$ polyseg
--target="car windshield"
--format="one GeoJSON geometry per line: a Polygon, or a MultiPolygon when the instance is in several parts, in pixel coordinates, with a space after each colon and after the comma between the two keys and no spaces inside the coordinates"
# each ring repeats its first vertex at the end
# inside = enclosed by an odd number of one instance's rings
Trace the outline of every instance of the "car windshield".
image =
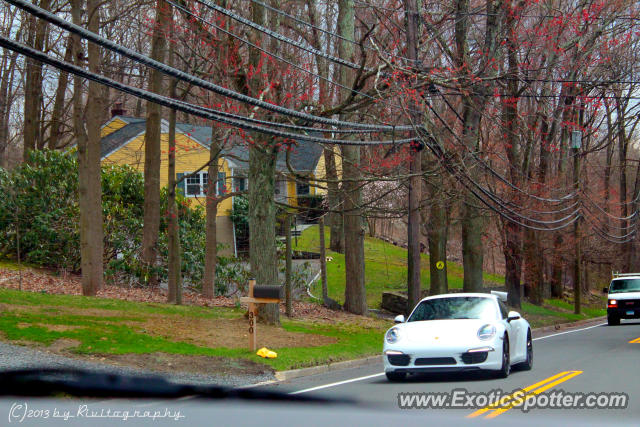
{"type": "Polygon", "coordinates": [[[611,282],[609,293],[635,292],[640,292],[640,279],[619,279],[611,282]]]}
{"type": "Polygon", "coordinates": [[[439,298],[422,301],[413,312],[407,322],[418,321],[453,319],[485,319],[492,320],[496,318],[496,310],[495,305],[490,298],[478,297],[452,297],[448,298],[439,298]]]}

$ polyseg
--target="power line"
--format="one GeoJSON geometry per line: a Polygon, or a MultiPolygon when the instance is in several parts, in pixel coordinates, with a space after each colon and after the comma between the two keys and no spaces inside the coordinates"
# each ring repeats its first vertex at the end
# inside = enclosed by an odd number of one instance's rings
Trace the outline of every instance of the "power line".
{"type": "Polygon", "coordinates": [[[474,152],[468,150],[468,148],[464,143],[444,120],[431,105],[427,103],[428,107],[451,134],[467,151],[474,159],[476,163],[480,165],[505,184],[522,194],[539,201],[557,203],[563,203],[576,197],[577,193],[571,193],[559,199],[545,198],[531,194],[515,185],[480,159],[477,156],[474,152]]]}
{"type": "Polygon", "coordinates": [[[212,10],[216,11],[256,30],[268,36],[306,51],[315,55],[321,56],[337,64],[358,70],[361,68],[360,65],[354,63],[332,55],[327,54],[315,48],[306,46],[305,45],[262,26],[255,23],[229,10],[217,5],[206,2],[202,0],[193,0],[212,10]]]}
{"type": "MultiPolygon", "coordinates": [[[[381,98],[374,97],[366,93],[356,90],[352,87],[348,87],[331,79],[316,73],[290,61],[277,54],[272,52],[253,43],[248,40],[229,31],[205,19],[171,0],[167,0],[168,3],[181,10],[185,13],[202,22],[207,24],[228,35],[239,40],[248,45],[266,54],[299,70],[310,75],[321,79],[331,84],[369,99],[374,100],[378,100],[381,98]]],[[[399,107],[394,105],[394,108],[399,109],[399,107]]]]}
{"type": "MultiPolygon", "coordinates": [[[[502,15],[497,13],[477,12],[461,12],[454,11],[450,12],[428,12],[429,15],[448,15],[477,16],[500,16],[502,15]]],[[[548,19],[567,18],[567,15],[562,15],[542,14],[538,15],[526,14],[519,15],[515,14],[516,18],[541,18],[548,19]]],[[[354,3],[362,5],[362,7],[370,7],[376,9],[392,12],[398,12],[401,8],[395,9],[387,8],[380,6],[371,4],[367,2],[356,0],[354,0],[354,3]]],[[[634,20],[632,21],[640,20],[640,17],[629,15],[615,15],[612,17],[593,17],[590,19],[611,19],[634,20]]],[[[454,19],[454,17],[446,18],[447,19],[454,19]]]]}
{"type": "MultiPolygon", "coordinates": [[[[276,8],[261,1],[257,0],[248,0],[253,3],[257,4],[267,9],[286,17],[302,25],[312,28],[330,36],[335,37],[339,39],[355,45],[359,45],[359,43],[349,39],[341,35],[324,29],[318,26],[311,23],[298,18],[280,9],[276,8]]],[[[365,49],[375,51],[375,49],[367,46],[365,46],[365,49]]]]}
{"type": "Polygon", "coordinates": [[[239,93],[196,77],[152,59],[128,48],[119,45],[101,36],[60,18],[55,15],[24,0],[5,0],[6,2],[18,7],[35,16],[108,49],[121,54],[140,63],[156,69],[166,74],[226,97],[270,111],[308,121],[327,125],[371,130],[381,132],[408,131],[414,128],[409,125],[394,126],[388,125],[375,125],[330,119],[301,112],[276,105],[239,93]]]}
{"type": "Polygon", "coordinates": [[[0,35],[0,46],[53,66],[67,72],[102,84],[146,100],[174,109],[207,119],[212,120],[249,131],[262,133],[291,140],[299,140],[320,143],[339,145],[353,145],[360,146],[383,145],[404,144],[414,142],[415,138],[390,141],[361,141],[328,139],[299,134],[295,134],[279,131],[261,126],[249,124],[241,120],[224,117],[218,114],[202,111],[202,107],[186,105],[171,98],[153,93],[142,89],[132,87],[108,78],[87,71],[77,66],[50,57],[44,53],[4,37],[0,35]]]}

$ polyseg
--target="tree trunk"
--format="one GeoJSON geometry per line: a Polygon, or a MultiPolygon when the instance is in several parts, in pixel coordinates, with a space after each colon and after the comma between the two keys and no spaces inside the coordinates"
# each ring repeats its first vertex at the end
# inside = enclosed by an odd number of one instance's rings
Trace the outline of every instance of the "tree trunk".
{"type": "MultiPolygon", "coordinates": [[[[147,102],[147,115],[145,137],[144,172],[144,218],[142,244],[142,262],[147,270],[147,284],[152,287],[158,286],[157,266],[158,250],[157,246],[159,234],[160,214],[160,173],[161,151],[161,117],[162,107],[152,102],[147,102]]],[[[168,6],[164,0],[156,0],[155,21],[152,40],[151,58],[163,62],[165,57],[166,37],[165,33],[168,16],[167,12],[168,6]]],[[[150,71],[149,90],[154,93],[163,94],[163,75],[160,71],[153,69],[150,71]]]]}
{"type": "MultiPolygon", "coordinates": [[[[277,152],[272,138],[264,135],[253,134],[253,143],[249,144],[249,205],[250,261],[252,274],[258,285],[272,285],[278,283],[276,235],[275,181],[276,162],[277,152]]],[[[269,324],[279,324],[279,304],[266,304],[261,307],[258,317],[258,321],[269,324]]],[[[252,20],[259,25],[264,25],[266,21],[265,7],[258,3],[252,3],[252,20]]],[[[259,76],[254,76],[249,82],[249,87],[253,96],[259,96],[262,86],[259,76]]],[[[255,69],[259,68],[261,60],[261,53],[255,49],[250,49],[249,54],[249,62],[255,69]]],[[[256,31],[250,31],[250,40],[255,43],[259,43],[262,35],[256,31]]]]}
{"type": "MultiPolygon", "coordinates": [[[[169,303],[182,304],[181,255],[179,221],[179,212],[176,201],[176,137],[176,129],[177,113],[175,109],[171,109],[169,115],[168,154],[168,172],[167,180],[168,184],[167,207],[168,225],[167,229],[168,237],[168,292],[167,299],[169,303]]],[[[176,93],[177,79],[171,79],[169,86],[169,96],[176,100],[176,93]]],[[[174,61],[173,44],[169,45],[169,65],[173,67],[174,61]]]]}
{"type": "MultiPolygon", "coordinates": [[[[326,147],[323,151],[323,155],[325,162],[325,175],[327,190],[327,200],[329,212],[327,216],[328,220],[327,224],[330,228],[330,239],[329,248],[335,252],[344,253],[344,242],[343,219],[342,213],[336,211],[340,209],[341,205],[340,200],[340,190],[338,180],[338,174],[336,164],[334,147],[326,147]]],[[[318,92],[319,104],[324,107],[328,106],[331,103],[333,87],[330,86],[325,79],[329,77],[329,65],[327,60],[320,55],[315,56],[317,65],[318,73],[322,78],[318,80],[318,92]]],[[[316,26],[311,29],[312,36],[311,40],[313,47],[321,51],[326,48],[318,29],[324,24],[321,20],[321,16],[318,3],[311,0],[306,0],[306,3],[310,22],[316,26]]],[[[326,133],[323,137],[328,138],[332,137],[331,133],[326,133]]]]}
{"type": "MultiPolygon", "coordinates": [[[[60,137],[61,137],[60,130],[63,123],[63,118],[67,88],[69,79],[68,73],[60,70],[53,108],[51,115],[51,129],[48,144],[49,148],[54,150],[58,148],[60,137]]],[[[69,37],[66,45],[64,59],[65,62],[71,62],[72,59],[71,38],[69,37]]]]}
{"type": "MultiPolygon", "coordinates": [[[[274,202],[275,180],[275,154],[269,146],[264,147],[249,146],[249,207],[250,261],[252,274],[258,285],[271,285],[278,284],[276,239],[275,230],[276,225],[275,216],[276,211],[274,202]]],[[[262,323],[279,324],[279,304],[267,304],[261,307],[258,318],[262,323]]]]}
{"type": "MultiPolygon", "coordinates": [[[[462,228],[462,249],[464,274],[463,279],[463,288],[465,292],[480,292],[483,288],[483,251],[482,234],[485,222],[481,210],[478,206],[480,202],[468,191],[464,197],[464,204],[461,222],[462,228]]],[[[480,116],[475,106],[467,105],[463,116],[465,127],[463,133],[463,140],[471,151],[478,151],[478,137],[480,116]]],[[[477,168],[473,168],[468,172],[472,179],[479,181],[480,175],[477,168]]]]}
{"type": "Polygon", "coordinates": [[[339,253],[344,254],[344,230],[343,217],[342,213],[336,211],[340,209],[340,199],[341,193],[338,182],[338,176],[335,158],[335,153],[332,148],[325,148],[323,155],[325,160],[325,173],[327,181],[327,198],[329,211],[330,241],[329,246],[330,250],[339,253]]]}
{"type": "MultiPolygon", "coordinates": [[[[42,135],[40,135],[40,122],[42,99],[42,78],[43,64],[30,58],[25,59],[26,68],[25,85],[23,147],[23,160],[26,161],[29,151],[35,150],[42,135]]],[[[47,23],[43,20],[38,20],[35,16],[29,15],[29,26],[28,45],[39,51],[43,51],[47,32],[47,23]]],[[[46,10],[50,8],[50,0],[41,0],[38,6],[46,10]]]]}
{"type": "Polygon", "coordinates": [[[508,221],[504,221],[504,237],[505,275],[505,284],[508,295],[508,304],[513,307],[520,308],[521,302],[520,288],[522,271],[522,234],[521,227],[514,223],[508,221]]]}
{"type": "MultiPolygon", "coordinates": [[[[626,135],[625,126],[625,109],[620,102],[616,102],[618,132],[619,172],[619,194],[621,210],[621,217],[627,217],[629,212],[627,202],[627,197],[628,193],[627,186],[627,158],[629,141],[626,135]]],[[[623,258],[622,263],[622,271],[630,271],[629,259],[628,256],[623,258]]],[[[620,220],[620,229],[625,231],[628,223],[626,219],[620,220]]],[[[631,251],[630,242],[622,245],[624,252],[628,254],[631,251]]]]}
{"type": "MultiPolygon", "coordinates": [[[[640,270],[640,258],[639,254],[640,252],[638,247],[640,243],[637,233],[628,244],[628,257],[627,264],[629,267],[629,272],[635,272],[640,270]]],[[[634,187],[632,196],[631,211],[634,212],[640,212],[640,201],[638,200],[640,197],[640,164],[639,162],[636,168],[634,187]]],[[[631,232],[631,230],[637,230],[638,222],[638,215],[635,215],[631,220],[634,227],[630,230],[625,230],[625,234],[631,232]]]]}
{"type": "MultiPolygon", "coordinates": [[[[285,230],[285,287],[286,295],[285,300],[287,317],[292,317],[293,313],[293,293],[291,276],[292,270],[292,253],[291,230],[291,215],[287,213],[284,226],[285,230]]],[[[320,243],[320,253],[322,258],[324,246],[324,233],[323,220],[321,217],[319,221],[320,236],[321,234],[320,243]]],[[[322,264],[322,259],[321,260],[321,266],[322,264]]]]}
{"type": "MultiPolygon", "coordinates": [[[[611,133],[613,129],[612,119],[609,104],[606,98],[604,102],[606,114],[608,132],[607,133],[607,140],[605,164],[604,177],[604,204],[603,208],[605,212],[609,212],[609,203],[611,196],[611,178],[612,164],[614,149],[613,139],[611,133]]],[[[602,216],[603,228],[606,233],[609,233],[609,219],[607,215],[602,216]]]]}
{"type": "Polygon", "coordinates": [[[561,298],[563,295],[563,284],[562,280],[563,274],[563,262],[562,251],[563,237],[561,233],[557,233],[554,239],[554,243],[552,267],[551,294],[552,298],[561,298]]]}
{"type": "Polygon", "coordinates": [[[218,140],[219,136],[215,126],[212,126],[210,151],[208,174],[208,184],[206,200],[206,237],[205,260],[205,266],[202,289],[203,296],[209,298],[213,298],[215,294],[216,271],[217,261],[217,237],[216,222],[218,210],[218,199],[216,193],[216,189],[218,181],[218,162],[220,151],[218,140]]]}
{"type": "MultiPolygon", "coordinates": [[[[168,198],[167,202],[168,216],[168,294],[167,298],[169,303],[182,304],[181,256],[179,221],[179,212],[176,202],[176,180],[175,163],[176,143],[175,139],[176,125],[176,109],[171,109],[169,114],[168,157],[168,198]]],[[[171,83],[170,97],[175,98],[175,82],[171,83]]]]}
{"type": "MultiPolygon", "coordinates": [[[[100,124],[97,119],[101,105],[99,95],[99,85],[93,82],[89,82],[89,92],[87,98],[87,118],[86,129],[82,119],[83,115],[82,98],[82,80],[78,77],[74,77],[74,122],[78,151],[78,162],[81,262],[83,295],[95,295],[101,289],[103,282],[103,229],[101,195],[100,136],[100,124]]],[[[87,6],[88,14],[91,18],[88,22],[89,31],[97,32],[99,28],[99,3],[95,0],[88,0],[87,6]]],[[[88,52],[89,70],[94,73],[99,73],[100,55],[98,46],[90,43],[88,52]]],[[[80,25],[82,21],[83,0],[72,0],[72,17],[75,24],[80,25]]],[[[76,65],[81,66],[81,59],[83,55],[79,37],[73,35],[73,57],[76,65]]]]}
{"type": "MultiPolygon", "coordinates": [[[[346,279],[344,307],[346,311],[357,314],[366,314],[367,308],[365,285],[364,248],[364,237],[365,231],[361,206],[362,202],[362,194],[359,180],[360,176],[360,148],[355,146],[342,146],[343,160],[342,168],[344,181],[342,186],[343,190],[345,254],[345,275],[346,279]]],[[[338,0],[338,34],[349,40],[355,40],[355,25],[354,4],[353,0],[338,0]]],[[[338,44],[338,56],[347,60],[353,60],[354,52],[353,44],[341,39],[338,44]]],[[[341,66],[340,75],[340,83],[349,88],[352,84],[352,72],[341,66]]]]}
{"type": "MultiPolygon", "coordinates": [[[[462,227],[462,245],[464,276],[463,281],[463,289],[468,292],[480,291],[483,287],[483,247],[482,236],[485,223],[482,212],[478,207],[480,202],[469,192],[465,193],[461,223],[462,227]]],[[[484,111],[491,88],[489,84],[473,84],[468,88],[469,94],[462,97],[462,105],[463,109],[462,118],[462,141],[469,151],[476,152],[481,151],[479,134],[481,115],[484,111]]],[[[473,80],[477,75],[470,76],[469,30],[472,25],[469,0],[456,0],[455,5],[456,20],[454,30],[455,52],[455,64],[460,70],[463,79],[473,80]]],[[[488,63],[495,60],[498,36],[501,22],[499,18],[502,12],[502,5],[491,0],[486,0],[487,17],[482,59],[478,69],[484,69],[486,77],[492,77],[496,72],[488,63]]],[[[469,169],[469,177],[476,182],[480,181],[481,175],[477,167],[469,169]]]]}
{"type": "MultiPolygon", "coordinates": [[[[407,277],[408,311],[417,305],[421,298],[421,264],[420,247],[421,227],[420,204],[422,196],[422,164],[421,157],[422,153],[419,144],[412,144],[415,149],[411,154],[409,167],[410,177],[408,181],[407,248],[407,277]]],[[[419,13],[417,0],[405,0],[405,23],[407,38],[407,57],[415,63],[411,64],[417,69],[419,69],[418,52],[419,13]]],[[[409,104],[411,122],[418,127],[424,120],[421,113],[419,113],[420,106],[417,100],[409,104]]]]}
{"type": "MultiPolygon", "coordinates": [[[[18,55],[17,52],[5,53],[4,59],[8,65],[4,65],[0,71],[2,73],[0,85],[0,167],[7,168],[8,164],[8,148],[10,136],[9,133],[9,119],[12,106],[13,96],[13,84],[15,76],[16,64],[18,55]]],[[[21,36],[23,26],[21,25],[16,34],[16,39],[19,40],[21,36]]]]}
{"type": "Polygon", "coordinates": [[[430,269],[430,295],[444,294],[448,292],[447,261],[447,250],[446,252],[448,229],[447,210],[442,201],[437,199],[432,191],[429,196],[430,202],[429,211],[428,238],[430,269]],[[438,268],[439,262],[443,262],[442,268],[438,268]]]}

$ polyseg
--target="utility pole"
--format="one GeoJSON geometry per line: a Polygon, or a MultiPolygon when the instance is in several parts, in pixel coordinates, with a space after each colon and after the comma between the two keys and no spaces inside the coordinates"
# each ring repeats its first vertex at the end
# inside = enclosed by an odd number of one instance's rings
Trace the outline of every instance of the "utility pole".
{"type": "MultiPolygon", "coordinates": [[[[407,310],[411,311],[420,300],[421,279],[420,274],[421,270],[420,259],[420,214],[421,186],[422,176],[420,143],[413,143],[411,147],[412,155],[409,166],[408,213],[408,299],[407,310]]],[[[417,0],[405,0],[405,21],[407,37],[407,58],[413,62],[413,68],[416,73],[419,68],[417,39],[418,39],[419,20],[417,0]]],[[[421,126],[423,121],[419,109],[418,100],[414,99],[409,105],[409,112],[412,124],[416,126],[421,126]]]]}
{"type": "Polygon", "coordinates": [[[291,318],[293,313],[292,306],[292,284],[291,280],[292,264],[292,256],[291,233],[291,214],[287,214],[285,220],[285,241],[286,245],[285,266],[285,289],[286,313],[287,317],[291,318]]]}
{"type": "MultiPolygon", "coordinates": [[[[575,256],[574,265],[574,310],[575,314],[581,314],[581,296],[582,292],[581,279],[582,270],[581,265],[581,244],[580,227],[581,217],[578,217],[574,224],[575,256]]],[[[573,130],[571,136],[571,143],[573,158],[573,173],[574,189],[576,193],[580,190],[579,171],[580,173],[580,153],[582,134],[582,130],[573,130]]],[[[580,107],[578,123],[581,127],[583,118],[582,109],[580,107]]]]}
{"type": "Polygon", "coordinates": [[[330,306],[329,302],[327,281],[326,258],[325,236],[324,219],[324,215],[318,219],[319,231],[320,253],[320,269],[321,273],[322,293],[323,304],[328,307],[330,306]]]}

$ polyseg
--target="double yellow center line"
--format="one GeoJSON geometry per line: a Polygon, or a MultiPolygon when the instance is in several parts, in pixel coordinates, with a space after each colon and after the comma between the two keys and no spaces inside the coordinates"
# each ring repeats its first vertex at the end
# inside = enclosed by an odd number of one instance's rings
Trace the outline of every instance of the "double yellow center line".
{"type": "Polygon", "coordinates": [[[583,373],[583,371],[564,371],[506,396],[486,407],[478,410],[467,416],[467,418],[472,418],[487,414],[484,418],[493,418],[503,413],[516,406],[520,406],[524,401],[574,377],[583,373]]]}
{"type": "Polygon", "coordinates": [[[640,343],[640,337],[635,339],[634,339],[628,342],[631,343],[640,343]]]}

